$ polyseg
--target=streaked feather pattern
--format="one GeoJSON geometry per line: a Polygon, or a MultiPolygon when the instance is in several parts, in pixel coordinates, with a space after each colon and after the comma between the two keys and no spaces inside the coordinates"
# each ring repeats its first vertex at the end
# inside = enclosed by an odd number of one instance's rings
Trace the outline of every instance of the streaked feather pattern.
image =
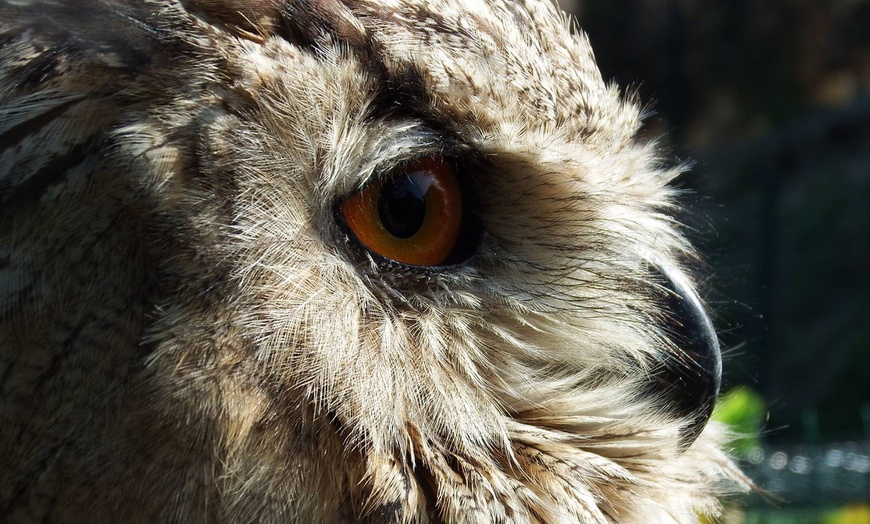
{"type": "Polygon", "coordinates": [[[720,495],[746,483],[722,450],[722,429],[706,423],[718,386],[718,354],[685,269],[697,259],[673,218],[675,193],[667,184],[679,171],[661,167],[655,146],[635,140],[641,112],[601,79],[585,36],[570,34],[566,20],[545,1],[289,0],[0,0],[0,514],[15,522],[589,522],[695,522],[700,514],[718,514],[720,495]],[[428,269],[386,261],[360,245],[337,218],[337,206],[357,190],[423,156],[455,159],[479,233],[474,255],[460,263],[428,269]]]}

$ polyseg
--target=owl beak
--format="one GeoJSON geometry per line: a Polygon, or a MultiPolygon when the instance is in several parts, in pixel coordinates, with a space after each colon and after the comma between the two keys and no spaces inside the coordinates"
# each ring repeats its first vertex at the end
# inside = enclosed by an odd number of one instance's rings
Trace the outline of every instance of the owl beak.
{"type": "Polygon", "coordinates": [[[681,430],[680,443],[682,449],[688,448],[703,430],[712,414],[721,384],[722,363],[719,343],[713,324],[696,292],[686,277],[679,269],[658,263],[657,270],[665,295],[661,303],[666,313],[664,329],[679,350],[665,354],[652,375],[651,384],[653,391],[665,398],[676,416],[691,419],[681,430]]]}

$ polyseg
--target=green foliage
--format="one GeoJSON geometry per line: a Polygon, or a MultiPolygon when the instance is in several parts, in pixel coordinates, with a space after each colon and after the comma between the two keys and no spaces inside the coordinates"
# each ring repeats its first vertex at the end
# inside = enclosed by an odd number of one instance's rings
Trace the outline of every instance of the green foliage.
{"type": "Polygon", "coordinates": [[[738,438],[732,442],[733,449],[738,456],[745,457],[752,449],[760,447],[760,432],[767,415],[767,405],[761,395],[747,386],[736,386],[723,395],[719,400],[713,414],[713,419],[727,424],[729,428],[738,438]]]}

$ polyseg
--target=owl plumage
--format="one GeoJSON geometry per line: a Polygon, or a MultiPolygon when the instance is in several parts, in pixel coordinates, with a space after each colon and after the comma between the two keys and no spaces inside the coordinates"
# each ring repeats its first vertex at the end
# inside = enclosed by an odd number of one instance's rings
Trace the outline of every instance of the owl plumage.
{"type": "Polygon", "coordinates": [[[722,430],[708,420],[719,385],[719,346],[685,268],[698,262],[674,218],[676,192],[667,185],[679,170],[662,167],[655,145],[639,142],[640,108],[602,80],[587,41],[546,1],[396,0],[148,0],[0,1],[0,513],[17,522],[588,522],[691,522],[719,511],[718,498],[741,478],[722,450],[722,430]],[[450,253],[426,265],[399,261],[366,243],[343,207],[353,197],[433,161],[450,171],[462,193],[462,216],[450,253]]]}

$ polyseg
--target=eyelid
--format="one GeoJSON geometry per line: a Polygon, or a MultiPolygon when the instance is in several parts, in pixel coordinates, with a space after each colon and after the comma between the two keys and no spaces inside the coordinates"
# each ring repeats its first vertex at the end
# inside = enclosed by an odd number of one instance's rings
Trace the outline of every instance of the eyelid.
{"type": "Polygon", "coordinates": [[[440,132],[420,123],[409,123],[391,122],[381,138],[374,139],[363,146],[371,152],[371,160],[377,159],[377,164],[365,162],[357,167],[358,178],[348,181],[350,185],[335,188],[334,195],[344,195],[341,200],[369,185],[390,176],[393,172],[422,159],[437,156],[454,159],[464,155],[469,147],[440,132]]]}

